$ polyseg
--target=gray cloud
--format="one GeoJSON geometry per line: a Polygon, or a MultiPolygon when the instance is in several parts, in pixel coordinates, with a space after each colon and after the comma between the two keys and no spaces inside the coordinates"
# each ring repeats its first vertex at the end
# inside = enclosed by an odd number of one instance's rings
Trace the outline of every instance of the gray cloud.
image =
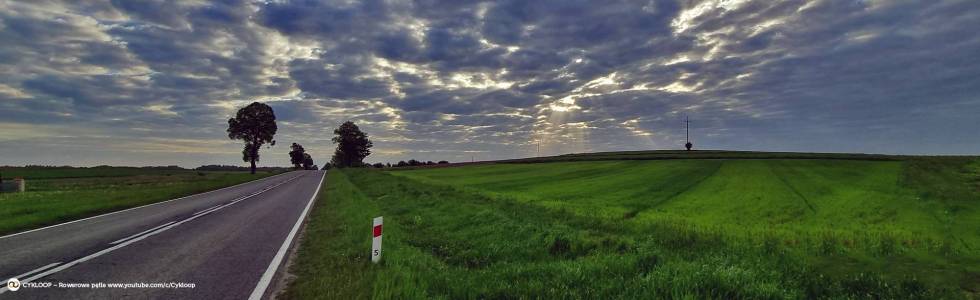
{"type": "MultiPolygon", "coordinates": [[[[11,133],[0,146],[0,164],[40,163],[58,156],[56,164],[97,164],[101,160],[123,164],[162,164],[237,163],[238,145],[224,137],[225,122],[235,109],[252,101],[267,101],[280,115],[280,142],[301,142],[325,160],[331,151],[330,132],[340,121],[355,120],[377,140],[376,160],[422,159],[442,160],[494,159],[533,155],[538,143],[546,153],[679,147],[684,115],[693,117],[696,145],[710,148],[907,153],[980,153],[980,138],[969,129],[980,127],[980,67],[974,55],[980,52],[980,4],[974,1],[607,1],[348,1],[226,1],[207,2],[53,1],[0,2],[0,129],[11,133]],[[40,147],[63,147],[46,152],[28,151],[40,147]]],[[[285,164],[286,155],[263,154],[265,164],[285,164]]]]}

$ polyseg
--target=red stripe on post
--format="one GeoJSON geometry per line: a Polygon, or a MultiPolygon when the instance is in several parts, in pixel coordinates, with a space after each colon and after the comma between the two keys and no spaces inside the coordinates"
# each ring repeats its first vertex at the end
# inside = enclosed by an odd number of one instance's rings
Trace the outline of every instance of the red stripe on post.
{"type": "Polygon", "coordinates": [[[382,232],[382,225],[378,225],[373,227],[373,237],[377,237],[381,236],[382,232]]]}

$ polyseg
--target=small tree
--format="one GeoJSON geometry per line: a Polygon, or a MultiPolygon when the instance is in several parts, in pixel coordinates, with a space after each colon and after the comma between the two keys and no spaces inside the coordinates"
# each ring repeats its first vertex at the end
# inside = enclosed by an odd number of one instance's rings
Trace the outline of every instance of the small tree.
{"type": "Polygon", "coordinates": [[[371,154],[370,149],[374,144],[368,138],[367,134],[363,132],[351,121],[348,121],[339,126],[334,132],[336,136],[331,140],[338,145],[331,160],[331,164],[340,167],[362,166],[364,158],[371,154]]]}
{"type": "Polygon", "coordinates": [[[259,161],[259,150],[261,146],[268,143],[272,146],[276,145],[273,137],[277,131],[276,118],[272,108],[263,103],[257,102],[253,103],[239,110],[234,118],[228,120],[229,126],[227,130],[230,139],[244,140],[243,161],[250,162],[251,166],[251,173],[255,174],[256,166],[256,162],[259,161]]]}
{"type": "Polygon", "coordinates": [[[322,170],[327,170],[331,169],[332,165],[329,163],[325,163],[323,167],[322,166],[322,170]]]}
{"type": "Polygon", "coordinates": [[[301,145],[296,143],[292,143],[290,147],[292,149],[289,153],[291,163],[294,165],[294,169],[299,169],[301,165],[305,162],[305,154],[306,156],[305,149],[301,145]]]}
{"type": "Polygon", "coordinates": [[[309,153],[304,153],[303,156],[304,156],[303,161],[303,166],[304,170],[316,169],[312,166],[314,166],[314,161],[309,153]]]}
{"type": "Polygon", "coordinates": [[[399,161],[396,165],[396,167],[404,167],[409,165],[404,161],[399,161]]]}
{"type": "Polygon", "coordinates": [[[449,164],[449,162],[444,160],[440,161],[439,160],[438,164],[449,164]]]}
{"type": "Polygon", "coordinates": [[[384,164],[379,162],[380,163],[377,163],[373,164],[373,167],[376,168],[383,168],[385,167],[384,164]]]}

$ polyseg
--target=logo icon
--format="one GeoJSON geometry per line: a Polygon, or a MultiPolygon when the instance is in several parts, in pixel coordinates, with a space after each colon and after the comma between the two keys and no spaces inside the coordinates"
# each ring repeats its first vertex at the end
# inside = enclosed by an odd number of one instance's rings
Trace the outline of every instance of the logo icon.
{"type": "Polygon", "coordinates": [[[21,286],[21,285],[20,281],[16,278],[10,278],[5,286],[11,291],[17,291],[21,286]]]}

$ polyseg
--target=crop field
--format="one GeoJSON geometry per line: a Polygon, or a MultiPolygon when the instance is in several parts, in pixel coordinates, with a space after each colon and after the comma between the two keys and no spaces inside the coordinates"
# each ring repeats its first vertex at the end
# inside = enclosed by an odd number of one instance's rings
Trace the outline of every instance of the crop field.
{"type": "Polygon", "coordinates": [[[392,171],[361,169],[332,170],[307,228],[293,271],[299,277],[284,294],[287,298],[689,298],[790,298],[977,298],[980,292],[980,162],[975,158],[920,158],[899,160],[771,159],[702,159],[627,161],[587,161],[522,164],[494,164],[392,171]],[[377,265],[369,263],[371,217],[385,216],[383,261],[377,265]]]}
{"type": "Polygon", "coordinates": [[[188,170],[170,170],[117,167],[85,168],[23,168],[5,167],[1,171],[6,181],[14,177],[24,177],[27,181],[25,193],[0,193],[0,235],[11,233],[82,218],[103,213],[157,202],[203,192],[268,176],[276,173],[259,173],[252,175],[245,172],[200,172],[188,170]]]}
{"type": "Polygon", "coordinates": [[[21,177],[29,179],[46,179],[69,178],[98,177],[116,177],[146,175],[162,175],[184,173],[194,171],[182,169],[152,168],[124,167],[111,167],[107,166],[93,167],[55,167],[43,166],[37,167],[33,166],[27,167],[6,167],[0,167],[0,174],[6,179],[17,177],[21,177]]]}

